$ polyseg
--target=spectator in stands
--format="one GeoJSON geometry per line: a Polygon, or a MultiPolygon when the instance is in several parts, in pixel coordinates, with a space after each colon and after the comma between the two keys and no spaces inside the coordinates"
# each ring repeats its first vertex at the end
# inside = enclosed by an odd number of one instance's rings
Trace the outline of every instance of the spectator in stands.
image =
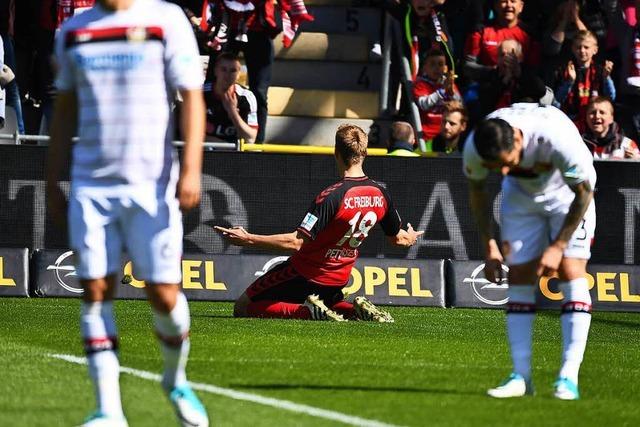
{"type": "Polygon", "coordinates": [[[595,159],[633,159],[640,160],[640,151],[637,146],[636,142],[625,136],[621,128],[614,120],[614,107],[611,101],[605,97],[599,96],[590,100],[587,106],[587,116],[586,120],[587,128],[582,137],[595,159]]]}
{"type": "Polygon", "coordinates": [[[447,154],[461,154],[463,148],[468,121],[468,113],[462,102],[454,100],[445,103],[440,132],[434,139],[427,142],[427,152],[433,152],[447,154]]]}
{"type": "Polygon", "coordinates": [[[620,51],[619,78],[618,83],[621,95],[621,104],[624,108],[622,112],[624,123],[629,122],[627,129],[634,138],[640,139],[640,0],[622,3],[616,0],[608,0],[610,14],[608,15],[612,31],[619,42],[618,46],[620,51]]]}
{"type": "Polygon", "coordinates": [[[414,129],[408,122],[398,121],[392,123],[390,131],[390,137],[388,141],[388,156],[409,157],[419,157],[420,155],[414,151],[416,147],[416,141],[414,129]]]}
{"type": "Polygon", "coordinates": [[[309,15],[302,0],[278,0],[282,25],[278,25],[275,13],[275,5],[272,1],[250,0],[239,1],[227,0],[204,0],[201,17],[192,13],[190,19],[192,23],[199,23],[199,27],[207,36],[207,45],[211,52],[209,63],[214,63],[217,55],[221,50],[237,53],[242,52],[247,66],[249,87],[257,99],[257,118],[259,126],[256,142],[264,142],[268,112],[267,94],[271,79],[271,71],[274,59],[274,48],[272,39],[282,30],[284,47],[289,47],[300,24],[305,21],[312,21],[313,17],[309,15]]]}
{"type": "Polygon", "coordinates": [[[453,54],[453,42],[448,30],[445,16],[436,9],[444,4],[446,0],[412,0],[406,1],[384,0],[385,7],[390,14],[400,22],[405,32],[402,38],[404,56],[408,58],[411,67],[412,79],[416,78],[422,68],[426,53],[436,48],[446,52],[446,56],[449,67],[453,70],[455,66],[455,60],[453,54]]]}
{"type": "Polygon", "coordinates": [[[543,52],[545,56],[544,65],[542,72],[546,82],[553,84],[556,70],[559,66],[564,65],[572,56],[573,38],[581,31],[590,31],[595,35],[598,45],[604,45],[607,34],[607,20],[601,0],[566,0],[557,5],[549,23],[548,29],[543,38],[543,52]]]}
{"type": "Polygon", "coordinates": [[[498,66],[499,47],[501,42],[508,39],[516,40],[521,46],[523,59],[528,66],[537,66],[539,62],[539,46],[520,24],[519,17],[522,12],[524,4],[523,0],[494,0],[494,10],[497,15],[493,24],[471,34],[467,40],[465,50],[465,70],[466,76],[473,80],[481,80],[493,69],[498,66]]]}
{"type": "Polygon", "coordinates": [[[237,55],[226,51],[218,56],[213,65],[215,80],[211,82],[205,82],[204,89],[204,94],[207,110],[206,132],[208,141],[225,141],[238,143],[241,138],[250,143],[254,143],[258,131],[257,110],[256,98],[250,90],[237,83],[241,65],[237,55]]]}
{"type": "Polygon", "coordinates": [[[523,76],[523,68],[521,65],[523,61],[523,52],[522,45],[517,41],[513,39],[505,39],[499,45],[497,51],[497,63],[495,68],[491,69],[488,73],[484,72],[484,77],[478,84],[469,88],[465,96],[471,117],[473,123],[492,111],[510,105],[513,101],[513,95],[519,81],[523,76]],[[477,94],[470,94],[477,89],[477,94]]]}
{"type": "Polygon", "coordinates": [[[445,101],[454,99],[461,100],[460,92],[455,83],[455,75],[451,72],[447,63],[446,56],[444,52],[438,49],[433,49],[426,54],[420,76],[415,80],[413,90],[414,100],[417,104],[419,108],[423,134],[425,140],[434,138],[439,133],[445,101]]]}
{"type": "Polygon", "coordinates": [[[555,11],[555,15],[552,19],[551,24],[551,32],[545,37],[544,48],[545,54],[552,55],[556,55],[561,53],[563,46],[570,48],[573,37],[581,31],[591,31],[599,44],[605,41],[607,29],[606,18],[600,0],[566,0],[558,5],[555,11]]]}
{"type": "MultiPolygon", "coordinates": [[[[15,6],[15,0],[0,0],[0,36],[2,40],[4,51],[3,63],[5,64],[15,73],[17,69],[13,38],[14,34],[15,6]]],[[[16,79],[5,88],[5,105],[14,108],[16,116],[18,133],[25,134],[24,123],[22,113],[21,101],[19,88],[16,79]]]]}
{"type": "Polygon", "coordinates": [[[573,59],[568,61],[566,65],[557,72],[556,83],[553,87],[557,104],[574,122],[580,131],[585,131],[586,107],[592,97],[602,95],[615,100],[616,94],[615,87],[611,75],[614,64],[610,61],[606,61],[602,64],[597,62],[594,57],[598,51],[598,43],[594,34],[587,30],[578,32],[573,41],[573,59]]]}

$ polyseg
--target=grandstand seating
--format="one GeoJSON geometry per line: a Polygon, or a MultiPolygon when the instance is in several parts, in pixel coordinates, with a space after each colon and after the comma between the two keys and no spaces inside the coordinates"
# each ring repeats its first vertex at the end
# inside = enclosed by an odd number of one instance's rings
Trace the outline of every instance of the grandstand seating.
{"type": "Polygon", "coordinates": [[[381,9],[371,7],[354,7],[353,0],[306,0],[307,9],[315,16],[315,21],[303,23],[293,45],[288,49],[283,49],[280,35],[275,41],[276,56],[269,93],[269,117],[266,132],[266,142],[285,144],[320,145],[333,145],[336,126],[347,121],[357,124],[369,132],[372,146],[384,145],[390,122],[378,119],[381,62],[379,57],[373,57],[369,54],[374,42],[378,42],[381,29],[381,9]]]}

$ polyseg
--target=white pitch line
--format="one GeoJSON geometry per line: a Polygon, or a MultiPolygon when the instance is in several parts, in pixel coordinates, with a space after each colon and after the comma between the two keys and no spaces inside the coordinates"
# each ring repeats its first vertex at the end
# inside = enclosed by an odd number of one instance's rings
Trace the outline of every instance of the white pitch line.
{"type": "MultiPolygon", "coordinates": [[[[193,389],[227,397],[232,399],[251,402],[280,409],[335,421],[350,425],[362,427],[400,427],[395,425],[382,422],[349,415],[334,411],[314,407],[285,400],[277,399],[221,387],[203,383],[189,382],[193,389]]],[[[119,371],[141,378],[156,382],[161,382],[161,375],[150,372],[121,366],[119,371]]],[[[81,357],[65,354],[48,354],[48,356],[54,358],[76,364],[86,365],[87,361],[85,357],[81,357]]]]}

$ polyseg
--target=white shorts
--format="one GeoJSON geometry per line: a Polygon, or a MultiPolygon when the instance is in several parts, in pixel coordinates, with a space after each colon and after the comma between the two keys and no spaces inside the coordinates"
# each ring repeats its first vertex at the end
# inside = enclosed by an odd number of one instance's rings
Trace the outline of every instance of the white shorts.
{"type": "MultiPolygon", "coordinates": [[[[575,194],[569,187],[565,186],[542,195],[533,196],[524,192],[512,184],[503,181],[503,198],[501,208],[501,236],[503,244],[503,251],[507,264],[512,265],[522,264],[538,258],[559,233],[575,194]]],[[[596,219],[595,205],[593,199],[585,215],[570,239],[563,255],[569,258],[589,259],[591,255],[590,250],[594,235],[596,219]]]]}
{"type": "Polygon", "coordinates": [[[182,218],[175,192],[159,197],[155,193],[153,189],[124,187],[125,191],[93,187],[78,187],[71,190],[68,215],[70,242],[76,256],[76,270],[80,279],[99,279],[118,272],[122,267],[122,250],[126,250],[133,264],[133,273],[136,278],[151,283],[181,283],[182,236],[183,238],[182,218]]]}

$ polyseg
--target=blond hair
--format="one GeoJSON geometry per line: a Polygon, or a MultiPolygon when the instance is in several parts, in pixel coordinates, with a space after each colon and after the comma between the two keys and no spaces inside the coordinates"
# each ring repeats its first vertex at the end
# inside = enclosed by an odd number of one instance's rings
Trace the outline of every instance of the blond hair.
{"type": "Polygon", "coordinates": [[[576,43],[584,41],[588,39],[592,39],[596,45],[597,47],[598,43],[598,40],[595,34],[592,32],[588,30],[579,30],[575,35],[573,39],[573,45],[577,44],[576,43]]]}
{"type": "Polygon", "coordinates": [[[335,149],[336,153],[339,153],[346,166],[350,166],[362,161],[367,154],[368,136],[360,127],[352,124],[343,124],[337,129],[335,139],[335,149]]]}

